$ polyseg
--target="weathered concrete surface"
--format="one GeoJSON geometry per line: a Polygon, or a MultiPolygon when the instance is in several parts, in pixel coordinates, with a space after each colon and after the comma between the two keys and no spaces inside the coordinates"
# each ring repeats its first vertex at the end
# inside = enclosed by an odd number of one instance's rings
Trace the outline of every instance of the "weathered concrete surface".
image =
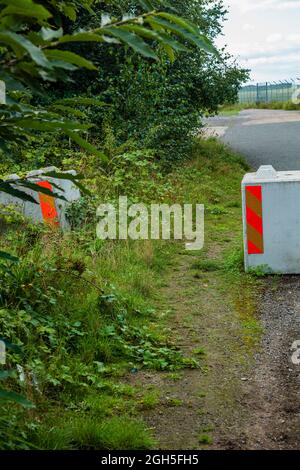
{"type": "MultiPolygon", "coordinates": [[[[48,196],[43,197],[42,193],[36,192],[27,188],[17,188],[28,194],[36,200],[37,204],[19,199],[3,192],[0,192],[0,204],[7,206],[12,205],[24,215],[33,221],[42,223],[51,221],[51,215],[49,220],[47,220],[47,214],[45,214],[45,206],[53,209],[54,213],[56,212],[57,217],[52,221],[64,230],[69,229],[69,224],[66,218],[66,209],[70,204],[70,203],[79,199],[80,197],[80,191],[71,180],[54,178],[47,176],[42,176],[46,173],[58,171],[56,167],[50,167],[39,170],[30,172],[26,175],[30,182],[34,183],[49,182],[54,192],[64,197],[67,201],[57,198],[52,198],[48,196]]],[[[66,171],[66,175],[76,175],[76,171],[66,171]]],[[[11,175],[8,179],[18,180],[18,175],[11,175]]]]}
{"type": "Polygon", "coordinates": [[[260,266],[266,266],[266,270],[274,273],[287,274],[300,274],[300,240],[299,236],[300,218],[300,171],[276,172],[272,166],[268,167],[263,167],[256,173],[248,173],[244,178],[242,184],[243,206],[244,234],[245,260],[246,270],[260,266]],[[260,204],[250,190],[260,189],[262,200],[260,204]],[[247,240],[248,234],[250,243],[256,244],[255,253],[251,253],[252,247],[248,253],[247,240]],[[262,230],[260,231],[260,222],[262,218],[262,230]],[[260,251],[260,243],[264,244],[260,251]],[[248,206],[246,200],[246,193],[248,200],[248,206]]]}
{"type": "Polygon", "coordinates": [[[220,130],[220,136],[222,141],[228,144],[235,150],[244,155],[249,163],[256,170],[262,165],[272,165],[278,170],[300,170],[300,112],[296,111],[256,110],[245,110],[235,116],[219,116],[206,120],[206,126],[211,129],[218,135],[220,130]]]}

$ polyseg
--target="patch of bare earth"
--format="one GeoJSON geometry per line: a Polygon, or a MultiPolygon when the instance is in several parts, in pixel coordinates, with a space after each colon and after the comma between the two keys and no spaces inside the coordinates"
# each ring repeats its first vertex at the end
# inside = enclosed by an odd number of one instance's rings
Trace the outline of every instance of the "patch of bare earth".
{"type": "Polygon", "coordinates": [[[154,388],[159,391],[159,405],[141,410],[144,419],[152,430],[159,444],[158,448],[166,450],[215,449],[297,449],[300,443],[299,414],[300,410],[299,383],[300,366],[292,365],[290,348],[294,340],[300,339],[299,313],[300,309],[300,278],[289,278],[280,282],[275,290],[273,280],[267,281],[263,292],[259,291],[253,302],[249,301],[249,292],[222,284],[221,273],[203,273],[197,278],[192,268],[198,257],[185,254],[178,257],[178,267],[170,272],[165,286],[160,293],[158,308],[161,312],[169,312],[166,322],[175,341],[187,356],[197,357],[196,351],[204,347],[206,356],[198,358],[202,368],[182,371],[178,374],[143,371],[129,378],[131,383],[142,388],[143,393],[154,388]],[[261,344],[249,341],[245,327],[249,322],[249,311],[259,305],[264,332],[261,344]],[[203,435],[213,440],[210,444],[203,444],[203,435]]]}

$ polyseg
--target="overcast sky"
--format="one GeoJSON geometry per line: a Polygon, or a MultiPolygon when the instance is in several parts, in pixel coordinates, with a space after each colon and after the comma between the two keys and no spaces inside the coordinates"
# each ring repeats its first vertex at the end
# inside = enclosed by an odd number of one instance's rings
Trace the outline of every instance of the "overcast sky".
{"type": "Polygon", "coordinates": [[[273,81],[300,77],[300,0],[223,0],[229,9],[228,20],[225,24],[223,37],[218,40],[218,45],[228,45],[228,50],[239,58],[239,62],[244,66],[252,70],[251,77],[252,81],[273,81]]]}

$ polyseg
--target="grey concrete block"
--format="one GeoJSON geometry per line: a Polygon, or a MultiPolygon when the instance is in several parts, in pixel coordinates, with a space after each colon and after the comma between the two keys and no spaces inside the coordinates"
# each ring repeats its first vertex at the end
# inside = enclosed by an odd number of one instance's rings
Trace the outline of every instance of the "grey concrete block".
{"type": "MultiPolygon", "coordinates": [[[[24,201],[0,191],[0,204],[6,205],[12,205],[26,217],[37,223],[48,222],[52,220],[51,217],[47,219],[45,215],[45,211],[49,205],[49,209],[56,211],[57,217],[55,220],[58,226],[64,230],[68,230],[70,227],[66,217],[66,210],[69,204],[81,198],[79,189],[74,184],[72,181],[49,177],[42,175],[54,171],[59,171],[54,167],[49,167],[30,172],[26,175],[30,182],[36,183],[47,182],[52,186],[52,190],[56,193],[62,195],[66,198],[66,201],[56,198],[48,198],[50,197],[23,187],[21,190],[28,194],[36,200],[37,204],[32,203],[28,201],[24,201]]],[[[10,180],[17,180],[20,178],[16,175],[11,175],[7,178],[10,180]]],[[[76,176],[76,171],[72,170],[63,173],[76,176]]]]}
{"type": "Polygon", "coordinates": [[[300,226],[300,171],[276,172],[271,166],[263,166],[255,173],[247,174],[244,178],[242,184],[244,232],[245,262],[246,270],[261,267],[267,272],[286,274],[300,274],[300,238],[299,234],[300,226]]]}

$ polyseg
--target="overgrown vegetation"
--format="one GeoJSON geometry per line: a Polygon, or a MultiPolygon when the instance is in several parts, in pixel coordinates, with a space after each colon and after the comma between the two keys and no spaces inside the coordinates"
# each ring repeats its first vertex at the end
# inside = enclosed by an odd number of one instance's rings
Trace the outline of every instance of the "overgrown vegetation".
{"type": "MultiPolygon", "coordinates": [[[[212,42],[220,31],[225,12],[222,2],[194,0],[185,3],[173,1],[169,7],[163,1],[45,2],[26,0],[11,2],[2,0],[0,4],[1,78],[7,85],[7,103],[1,105],[1,191],[24,198],[24,188],[47,192],[33,186],[24,176],[27,171],[44,166],[55,165],[61,170],[76,169],[91,193],[67,209],[72,231],[64,234],[47,226],[32,225],[12,208],[1,207],[0,298],[0,335],[7,347],[6,366],[0,371],[1,389],[0,447],[4,449],[140,449],[153,447],[155,443],[150,433],[136,417],[138,391],[126,384],[126,374],[137,374],[143,368],[175,373],[179,369],[199,367],[200,352],[186,357],[161,325],[161,312],[152,307],[178,243],[148,242],[104,242],[97,239],[95,231],[95,211],[100,202],[115,202],[119,195],[126,194],[131,202],[207,202],[209,215],[214,218],[228,210],[220,200],[215,175],[224,175],[228,184],[234,186],[245,163],[216,141],[200,142],[196,137],[203,114],[216,112],[221,104],[235,99],[238,88],[247,76],[225,52],[216,53],[212,42]],[[17,192],[12,182],[4,179],[11,173],[21,174],[17,192]],[[191,185],[190,200],[182,189],[188,179],[191,185]]],[[[196,268],[208,272],[216,267],[203,261],[196,268]]]]}
{"type": "MultiPolygon", "coordinates": [[[[183,354],[176,345],[176,338],[171,339],[163,313],[156,304],[165,276],[182,247],[180,242],[141,241],[137,242],[104,242],[97,240],[93,220],[84,215],[72,232],[63,234],[42,226],[33,226],[12,212],[2,227],[1,249],[9,249],[22,260],[6,268],[2,276],[0,321],[1,333],[20,348],[22,356],[8,351],[8,367],[17,368],[18,373],[9,378],[8,388],[25,396],[35,405],[35,409],[26,412],[11,404],[3,407],[1,438],[6,448],[80,448],[109,449],[148,448],[155,444],[151,436],[135,417],[143,391],[127,385],[122,377],[138,374],[143,369],[175,372],[186,367],[200,367],[206,350],[198,346],[189,356],[183,354]]],[[[195,141],[190,163],[159,178],[150,166],[144,180],[145,185],[152,181],[164,202],[200,201],[212,209],[225,208],[221,212],[212,210],[207,215],[207,237],[212,239],[220,232],[225,238],[231,227],[240,225],[239,208],[231,208],[233,195],[238,201],[240,178],[246,167],[242,160],[216,141],[210,140],[205,142],[195,141]],[[228,227],[223,222],[230,213],[231,221],[228,227]]],[[[240,282],[241,264],[240,239],[236,235],[228,246],[229,253],[236,251],[236,255],[228,255],[224,263],[209,258],[205,249],[192,267],[202,275],[230,276],[230,284],[240,282]]],[[[247,337],[256,334],[257,325],[250,326],[249,318],[245,316],[245,333],[247,337]]],[[[96,196],[102,200],[107,198],[107,187],[104,183],[96,196]]],[[[143,406],[155,406],[156,399],[149,398],[146,391],[143,406]]],[[[87,200],[82,210],[85,215],[95,201],[87,200]]],[[[154,195],[147,195],[149,203],[154,195]]],[[[141,188],[144,201],[146,195],[141,188]]],[[[110,181],[113,186],[114,175],[110,181]]],[[[129,179],[128,190],[132,184],[129,179]]]]}

